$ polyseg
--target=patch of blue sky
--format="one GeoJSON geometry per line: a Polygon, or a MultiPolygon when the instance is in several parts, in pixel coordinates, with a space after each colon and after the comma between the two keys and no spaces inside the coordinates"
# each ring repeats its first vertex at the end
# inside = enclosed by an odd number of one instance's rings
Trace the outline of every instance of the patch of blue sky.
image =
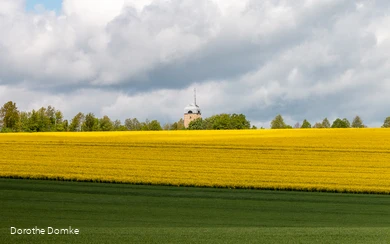
{"type": "Polygon", "coordinates": [[[35,11],[35,9],[37,5],[41,5],[47,10],[53,10],[57,13],[59,13],[61,10],[62,4],[62,0],[25,0],[26,11],[35,11]]]}

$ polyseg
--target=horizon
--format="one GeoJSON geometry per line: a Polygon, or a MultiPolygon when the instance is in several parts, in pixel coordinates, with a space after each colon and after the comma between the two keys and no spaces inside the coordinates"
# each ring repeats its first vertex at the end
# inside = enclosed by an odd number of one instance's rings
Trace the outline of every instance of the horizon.
{"type": "Polygon", "coordinates": [[[276,114],[281,114],[287,124],[293,125],[306,119],[313,125],[326,117],[332,122],[337,118],[347,118],[350,122],[357,114],[369,128],[379,128],[390,114],[388,110],[390,87],[390,53],[390,33],[388,29],[390,4],[384,1],[333,1],[315,2],[303,0],[294,2],[205,0],[195,1],[120,0],[116,1],[70,0],[4,0],[0,3],[1,33],[4,37],[0,42],[0,64],[0,105],[13,100],[21,111],[29,111],[50,105],[63,112],[69,120],[79,112],[93,113],[98,117],[108,116],[113,120],[119,119],[123,122],[126,118],[157,119],[161,124],[172,123],[183,117],[183,108],[192,101],[192,89],[197,89],[197,101],[204,117],[225,113],[244,114],[253,126],[268,128],[276,114]]]}

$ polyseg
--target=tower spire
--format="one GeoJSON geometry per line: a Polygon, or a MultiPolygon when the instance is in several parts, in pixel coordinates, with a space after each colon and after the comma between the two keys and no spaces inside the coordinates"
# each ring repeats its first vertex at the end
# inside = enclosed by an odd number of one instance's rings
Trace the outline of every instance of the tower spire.
{"type": "Polygon", "coordinates": [[[194,88],[194,104],[196,107],[196,88],[194,88]]]}

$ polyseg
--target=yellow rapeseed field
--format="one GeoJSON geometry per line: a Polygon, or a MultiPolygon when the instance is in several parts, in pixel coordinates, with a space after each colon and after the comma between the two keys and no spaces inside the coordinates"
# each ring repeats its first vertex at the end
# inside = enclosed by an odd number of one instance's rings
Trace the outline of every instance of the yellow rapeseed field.
{"type": "Polygon", "coordinates": [[[84,181],[118,182],[138,184],[152,184],[190,186],[299,190],[380,193],[390,194],[390,130],[386,129],[299,129],[295,130],[257,130],[235,131],[173,131],[151,132],[112,132],[70,133],[0,134],[0,177],[11,177],[84,181]]]}

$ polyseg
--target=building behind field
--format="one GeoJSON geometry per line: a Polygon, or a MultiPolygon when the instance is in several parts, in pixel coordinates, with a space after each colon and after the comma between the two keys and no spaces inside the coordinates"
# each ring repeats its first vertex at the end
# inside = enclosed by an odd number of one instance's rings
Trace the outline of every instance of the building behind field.
{"type": "Polygon", "coordinates": [[[190,123],[190,122],[199,118],[201,118],[201,112],[200,108],[196,103],[196,91],[194,88],[194,103],[190,104],[184,108],[184,127],[187,129],[190,123]]]}

